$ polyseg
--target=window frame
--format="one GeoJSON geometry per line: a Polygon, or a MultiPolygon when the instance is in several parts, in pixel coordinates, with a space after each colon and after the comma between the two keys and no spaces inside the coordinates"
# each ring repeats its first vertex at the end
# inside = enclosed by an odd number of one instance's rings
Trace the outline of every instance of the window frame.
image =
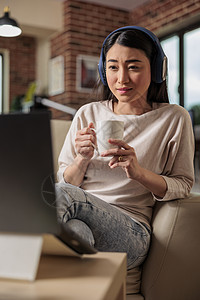
{"type": "Polygon", "coordinates": [[[0,99],[1,103],[0,104],[0,113],[4,112],[3,111],[4,105],[3,101],[4,95],[4,56],[2,52],[0,50],[0,53],[2,64],[0,72],[1,72],[1,77],[2,79],[0,83],[0,94],[1,92],[0,99]]]}
{"type": "Polygon", "coordinates": [[[9,108],[9,99],[10,75],[10,54],[8,49],[0,48],[0,52],[3,57],[3,71],[2,88],[2,110],[0,113],[8,113],[10,109],[9,108]]]}
{"type": "Polygon", "coordinates": [[[184,63],[184,35],[189,32],[194,30],[200,28],[200,23],[198,22],[195,23],[190,25],[186,27],[180,29],[161,36],[159,38],[160,42],[161,42],[176,35],[179,39],[179,82],[178,87],[179,101],[179,105],[183,106],[184,108],[184,92],[185,88],[184,77],[184,72],[185,68],[184,63]]]}

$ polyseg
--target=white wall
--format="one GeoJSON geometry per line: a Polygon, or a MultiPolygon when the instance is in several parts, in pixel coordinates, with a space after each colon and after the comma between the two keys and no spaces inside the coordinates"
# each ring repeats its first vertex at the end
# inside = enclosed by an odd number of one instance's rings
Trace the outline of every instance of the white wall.
{"type": "Polygon", "coordinates": [[[48,63],[50,55],[50,47],[49,40],[51,36],[57,32],[62,31],[63,26],[62,5],[62,1],[52,0],[0,0],[0,17],[2,17],[4,13],[3,12],[5,6],[10,6],[10,17],[17,21],[22,30],[22,35],[28,35],[36,37],[37,41],[37,50],[36,57],[37,61],[36,78],[38,85],[37,92],[42,93],[46,92],[48,88],[48,63]]]}
{"type": "Polygon", "coordinates": [[[48,76],[49,72],[48,67],[50,55],[50,44],[48,39],[40,38],[38,38],[37,41],[37,48],[36,59],[37,67],[36,71],[37,85],[37,91],[36,89],[37,94],[46,94],[47,96],[48,90],[48,76]]]}
{"type": "Polygon", "coordinates": [[[54,0],[0,0],[0,16],[2,16],[4,7],[8,5],[11,11],[10,13],[10,17],[16,19],[25,33],[29,33],[29,31],[35,35],[42,35],[45,31],[50,34],[60,30],[62,30],[62,2],[54,0]]]}

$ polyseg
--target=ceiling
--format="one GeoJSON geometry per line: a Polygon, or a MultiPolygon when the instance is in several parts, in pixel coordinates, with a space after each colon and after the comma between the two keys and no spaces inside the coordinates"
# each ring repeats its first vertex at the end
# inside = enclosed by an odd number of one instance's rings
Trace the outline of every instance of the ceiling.
{"type": "MultiPolygon", "coordinates": [[[[146,2],[148,2],[151,0],[108,0],[79,0],[79,1],[85,2],[102,5],[108,6],[125,10],[130,11],[146,2]]],[[[58,1],[64,2],[66,0],[55,0],[58,1]]]]}

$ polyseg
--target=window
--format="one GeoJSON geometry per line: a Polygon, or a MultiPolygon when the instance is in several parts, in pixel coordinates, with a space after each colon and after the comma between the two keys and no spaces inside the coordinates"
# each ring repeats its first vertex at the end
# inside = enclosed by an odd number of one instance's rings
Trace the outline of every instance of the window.
{"type": "Polygon", "coordinates": [[[179,96],[178,92],[179,80],[179,41],[177,36],[173,36],[165,40],[161,43],[164,51],[168,59],[168,73],[169,75],[167,81],[168,79],[168,86],[170,103],[180,104],[179,103],[179,96]]]}
{"type": "Polygon", "coordinates": [[[0,113],[5,113],[9,112],[9,51],[6,49],[0,49],[0,113]]]}
{"type": "Polygon", "coordinates": [[[200,104],[200,28],[197,29],[189,32],[184,35],[184,64],[185,68],[184,72],[185,76],[184,77],[184,106],[188,109],[190,109],[193,105],[200,104]]]}
{"type": "Polygon", "coordinates": [[[174,103],[179,104],[183,106],[187,109],[189,109],[193,106],[200,103],[200,94],[199,90],[200,88],[199,84],[200,80],[200,70],[199,66],[200,62],[199,56],[200,50],[200,27],[194,27],[189,30],[189,29],[182,30],[170,36],[161,39],[161,44],[168,58],[168,72],[169,76],[168,80],[168,84],[170,103],[174,103]]]}
{"type": "Polygon", "coordinates": [[[0,113],[2,113],[3,109],[3,56],[0,52],[0,113]]]}

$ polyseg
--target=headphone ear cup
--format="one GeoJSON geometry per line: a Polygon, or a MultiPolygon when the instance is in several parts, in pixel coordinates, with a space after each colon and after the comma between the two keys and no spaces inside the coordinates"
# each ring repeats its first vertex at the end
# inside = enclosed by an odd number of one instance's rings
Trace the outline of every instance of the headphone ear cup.
{"type": "Polygon", "coordinates": [[[152,81],[156,83],[161,83],[166,80],[167,72],[167,58],[166,56],[160,57],[156,56],[158,57],[155,57],[154,61],[152,61],[151,67],[151,71],[152,81]]]}
{"type": "Polygon", "coordinates": [[[107,85],[106,71],[106,64],[104,61],[103,68],[103,76],[105,85],[107,85]]]}
{"type": "Polygon", "coordinates": [[[158,83],[160,82],[160,76],[159,76],[161,71],[160,70],[160,66],[159,66],[157,61],[155,56],[153,60],[151,63],[151,78],[153,82],[158,83]]]}
{"type": "Polygon", "coordinates": [[[107,86],[106,73],[106,65],[104,61],[103,60],[103,50],[102,50],[98,66],[99,75],[102,82],[105,86],[107,86]]]}
{"type": "Polygon", "coordinates": [[[153,33],[149,32],[148,33],[154,43],[157,52],[155,56],[154,54],[154,59],[151,66],[152,81],[153,81],[156,83],[161,83],[166,79],[167,67],[167,58],[158,39],[153,33]]]}
{"type": "Polygon", "coordinates": [[[162,70],[162,77],[163,81],[166,80],[167,76],[167,69],[168,61],[166,56],[165,55],[163,59],[162,70]]]}

